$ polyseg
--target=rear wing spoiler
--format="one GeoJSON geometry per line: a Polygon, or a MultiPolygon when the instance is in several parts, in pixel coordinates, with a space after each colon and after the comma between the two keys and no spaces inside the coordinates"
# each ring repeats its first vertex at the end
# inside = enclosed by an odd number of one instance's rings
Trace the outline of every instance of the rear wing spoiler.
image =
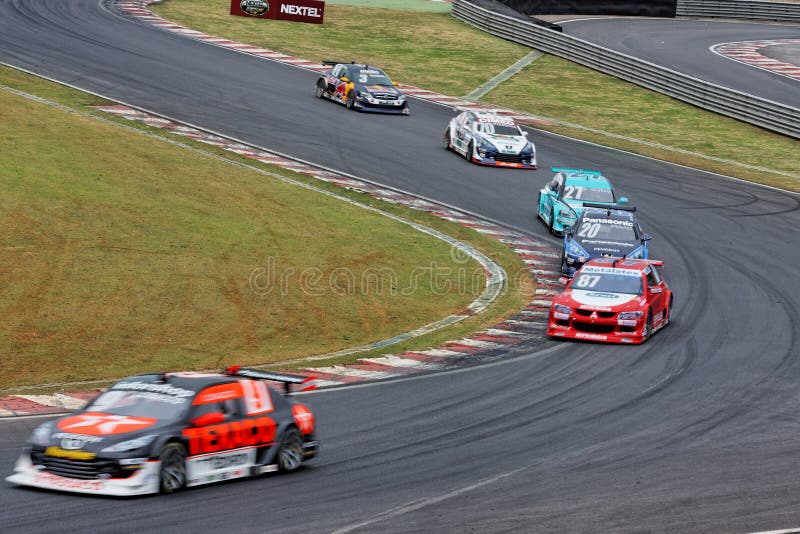
{"type": "Polygon", "coordinates": [[[582,174],[601,176],[602,172],[590,170],[574,169],[569,168],[551,167],[551,172],[566,172],[582,174]]]}
{"type": "MultiPolygon", "coordinates": [[[[294,384],[299,385],[307,384],[317,378],[313,376],[308,376],[262,371],[235,366],[231,366],[224,371],[224,374],[230,376],[237,376],[279,382],[283,384],[285,393],[290,395],[291,391],[290,387],[294,384]]],[[[310,391],[317,388],[315,384],[303,386],[302,391],[310,391]]]]}
{"type": "Polygon", "coordinates": [[[636,212],[636,206],[630,206],[611,203],[585,202],[582,205],[587,208],[600,208],[610,210],[619,210],[623,211],[636,212]]]}
{"type": "Polygon", "coordinates": [[[645,261],[650,265],[652,265],[658,267],[663,267],[664,263],[664,261],[662,260],[653,260],[647,259],[649,260],[643,260],[645,261]]]}
{"type": "Polygon", "coordinates": [[[340,64],[354,64],[357,62],[353,61],[341,61],[329,60],[325,60],[321,62],[321,64],[327,66],[334,66],[340,64]]]}

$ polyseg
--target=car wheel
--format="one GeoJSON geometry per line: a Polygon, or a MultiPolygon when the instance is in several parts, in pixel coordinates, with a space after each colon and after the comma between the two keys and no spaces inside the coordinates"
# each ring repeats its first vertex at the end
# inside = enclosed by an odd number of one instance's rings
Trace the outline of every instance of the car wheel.
{"type": "Polygon", "coordinates": [[[355,110],[354,105],[355,99],[354,92],[350,91],[347,95],[346,107],[350,110],[355,110]]]}
{"type": "Polygon", "coordinates": [[[444,134],[443,139],[443,148],[448,151],[451,150],[451,139],[449,127],[444,134]]]}
{"type": "Polygon", "coordinates": [[[167,494],[173,493],[182,489],[186,483],[186,468],[185,464],[186,450],[184,446],[178,443],[170,443],[165,446],[160,455],[161,462],[159,479],[161,492],[167,494]]]}
{"type": "Polygon", "coordinates": [[[538,195],[537,206],[537,210],[536,214],[537,218],[543,221],[542,214],[541,216],[542,196],[540,191],[538,195]]]}
{"type": "Polygon", "coordinates": [[[562,252],[561,265],[561,273],[566,276],[568,276],[567,269],[566,258],[564,252],[562,252]]]}
{"type": "Polygon", "coordinates": [[[643,332],[643,339],[647,339],[651,336],[652,332],[652,311],[648,310],[646,321],[643,332]]]}
{"type": "Polygon", "coordinates": [[[303,452],[303,443],[299,432],[296,428],[292,427],[285,432],[278,453],[278,465],[280,470],[286,472],[294,471],[299,468],[302,463],[304,455],[303,452]]]}
{"type": "Polygon", "coordinates": [[[325,92],[326,86],[322,83],[324,82],[318,82],[315,89],[315,93],[318,98],[323,98],[325,92]]]}
{"type": "Polygon", "coordinates": [[[466,160],[472,162],[474,151],[474,142],[470,141],[468,145],[468,148],[464,156],[466,160]]]}
{"type": "Polygon", "coordinates": [[[670,324],[673,305],[673,298],[671,295],[670,299],[669,304],[666,310],[665,311],[666,315],[664,323],[664,327],[670,324]]]}

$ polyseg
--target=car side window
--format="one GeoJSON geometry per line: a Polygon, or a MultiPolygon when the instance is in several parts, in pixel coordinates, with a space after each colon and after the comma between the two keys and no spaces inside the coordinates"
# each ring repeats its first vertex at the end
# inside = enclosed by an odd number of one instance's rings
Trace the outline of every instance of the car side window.
{"type": "Polygon", "coordinates": [[[658,285],[661,281],[660,277],[655,269],[651,267],[648,270],[647,274],[648,286],[652,287],[658,285]]]}
{"type": "Polygon", "coordinates": [[[205,404],[197,405],[192,408],[191,418],[195,418],[207,414],[207,413],[220,412],[226,416],[226,420],[229,420],[237,418],[241,416],[241,412],[240,404],[238,399],[227,399],[222,401],[205,404]]]}
{"type": "Polygon", "coordinates": [[[550,184],[549,185],[550,190],[554,192],[557,192],[560,188],[561,183],[561,179],[560,175],[555,175],[550,184]]]}

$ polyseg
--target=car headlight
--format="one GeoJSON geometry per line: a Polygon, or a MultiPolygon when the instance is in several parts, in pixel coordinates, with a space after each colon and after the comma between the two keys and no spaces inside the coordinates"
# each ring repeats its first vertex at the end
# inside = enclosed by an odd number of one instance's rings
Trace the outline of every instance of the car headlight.
{"type": "Polygon", "coordinates": [[[480,156],[484,157],[488,154],[495,154],[497,151],[496,147],[488,141],[482,138],[477,138],[477,150],[480,156]]]}
{"type": "Polygon", "coordinates": [[[136,450],[144,447],[150,444],[156,436],[156,434],[152,434],[129,440],[104,448],[101,452],[110,452],[114,453],[119,452],[124,452],[136,450]]]}
{"type": "Polygon", "coordinates": [[[558,304],[553,304],[553,309],[554,311],[559,313],[568,314],[572,311],[570,307],[558,304]]]}
{"type": "Polygon", "coordinates": [[[643,259],[645,256],[645,251],[644,247],[639,247],[634,250],[626,255],[626,258],[631,259],[643,259]]]}
{"type": "Polygon", "coordinates": [[[567,244],[566,250],[567,254],[577,257],[588,257],[589,255],[584,248],[579,245],[575,240],[569,240],[567,244]]]}
{"type": "Polygon", "coordinates": [[[622,320],[637,319],[641,318],[643,316],[643,312],[641,311],[635,311],[631,312],[622,312],[618,315],[618,319],[622,320]]]}
{"type": "Polygon", "coordinates": [[[30,442],[37,445],[44,446],[49,445],[50,441],[50,436],[53,429],[54,421],[50,421],[40,425],[34,429],[32,433],[30,438],[30,442]]]}
{"type": "Polygon", "coordinates": [[[360,92],[359,95],[359,97],[361,100],[368,101],[372,99],[372,94],[368,92],[360,92]]]}

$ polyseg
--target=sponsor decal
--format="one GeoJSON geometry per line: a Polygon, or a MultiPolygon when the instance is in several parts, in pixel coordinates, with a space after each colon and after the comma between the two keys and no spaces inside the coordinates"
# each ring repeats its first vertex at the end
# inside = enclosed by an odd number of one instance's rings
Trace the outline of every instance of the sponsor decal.
{"type": "Polygon", "coordinates": [[[83,434],[77,434],[61,432],[58,432],[51,435],[52,439],[71,440],[79,440],[85,443],[100,443],[103,439],[102,437],[85,435],[83,434]]]}
{"type": "Polygon", "coordinates": [[[578,332],[573,335],[577,338],[588,339],[602,340],[606,340],[608,336],[599,334],[594,334],[588,333],[578,332]]]}
{"type": "Polygon", "coordinates": [[[514,126],[515,124],[513,120],[505,119],[501,118],[487,117],[478,117],[476,122],[484,123],[488,123],[509,126],[514,126]]]}
{"type": "Polygon", "coordinates": [[[105,482],[101,480],[85,480],[64,478],[47,472],[40,472],[33,476],[33,484],[41,484],[53,487],[77,490],[99,491],[104,490],[105,482]]]}
{"type": "Polygon", "coordinates": [[[193,401],[193,405],[200,405],[213,403],[242,397],[242,388],[239,382],[233,382],[235,383],[221,384],[207,388],[200,393],[193,401]]]}
{"type": "Polygon", "coordinates": [[[90,460],[96,458],[96,453],[84,451],[72,450],[67,450],[54,446],[46,447],[45,455],[53,457],[77,460],[90,460]]]}
{"type": "Polygon", "coordinates": [[[269,11],[269,3],[265,0],[241,0],[240,5],[240,9],[245,13],[252,16],[261,16],[269,11]]]}
{"type": "Polygon", "coordinates": [[[67,417],[57,423],[57,427],[61,430],[68,431],[78,429],[83,434],[94,436],[126,433],[147,428],[155,424],[157,420],[153,418],[116,415],[105,414],[98,412],[88,412],[88,413],[67,417]]]}
{"type": "Polygon", "coordinates": [[[620,298],[618,294],[601,292],[588,292],[584,294],[588,297],[613,299],[617,299],[620,298]]]}
{"type": "Polygon", "coordinates": [[[641,272],[637,270],[629,269],[624,269],[608,267],[590,266],[586,266],[582,269],[581,273],[600,274],[612,274],[617,275],[637,277],[641,277],[641,272]]]}
{"type": "Polygon", "coordinates": [[[633,223],[629,221],[612,219],[598,218],[585,217],[584,221],[595,223],[599,223],[611,225],[619,225],[632,227],[633,223]]]}
{"type": "Polygon", "coordinates": [[[267,416],[254,419],[247,419],[240,421],[220,424],[197,428],[188,428],[181,431],[189,440],[189,453],[193,455],[208,453],[250,446],[255,446],[272,443],[275,437],[276,429],[276,422],[267,416]]]}
{"type": "Polygon", "coordinates": [[[280,12],[286,14],[303,16],[310,17],[315,17],[317,18],[321,17],[320,10],[316,7],[293,5],[295,4],[282,4],[280,8],[280,12]]]}
{"type": "Polygon", "coordinates": [[[112,390],[123,390],[146,391],[164,394],[165,395],[172,395],[183,398],[194,396],[194,391],[176,387],[170,384],[163,384],[149,383],[137,381],[127,381],[125,382],[119,382],[111,387],[112,390]]]}

